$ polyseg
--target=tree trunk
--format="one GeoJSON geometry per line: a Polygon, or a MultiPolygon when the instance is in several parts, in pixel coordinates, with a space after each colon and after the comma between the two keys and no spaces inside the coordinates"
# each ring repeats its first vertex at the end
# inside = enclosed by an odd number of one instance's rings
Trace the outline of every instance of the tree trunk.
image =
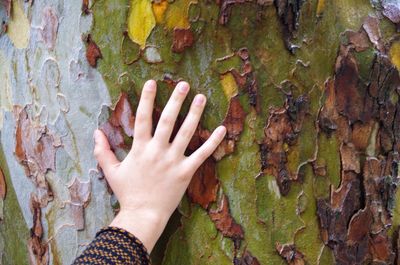
{"type": "Polygon", "coordinates": [[[92,239],[98,229],[109,224],[118,209],[118,205],[92,155],[93,146],[92,133],[97,126],[106,133],[120,160],[126,155],[132,141],[134,114],[143,83],[148,79],[157,79],[158,87],[154,117],[155,123],[177,81],[186,80],[192,85],[177,125],[182,121],[195,94],[204,93],[208,99],[206,110],[187,152],[195,150],[219,124],[225,124],[229,130],[222,144],[195,174],[187,192],[152,254],[153,264],[251,264],[399,264],[398,251],[400,216],[399,166],[400,136],[400,4],[398,0],[224,0],[210,1],[188,0],[123,0],[44,1],[1,0],[0,18],[4,21],[0,30],[0,264],[70,264],[92,239]]]}

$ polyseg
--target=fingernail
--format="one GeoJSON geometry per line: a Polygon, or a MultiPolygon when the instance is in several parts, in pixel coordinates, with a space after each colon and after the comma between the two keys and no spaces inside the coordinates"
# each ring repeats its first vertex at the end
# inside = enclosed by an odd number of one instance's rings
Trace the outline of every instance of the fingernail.
{"type": "Polygon", "coordinates": [[[198,106],[204,105],[202,104],[205,102],[205,98],[204,95],[200,94],[198,96],[197,94],[194,100],[194,104],[198,106]]]}
{"type": "Polygon", "coordinates": [[[217,134],[221,136],[223,136],[224,135],[226,131],[226,127],[224,126],[219,126],[217,129],[217,134]]]}
{"type": "Polygon", "coordinates": [[[184,93],[188,92],[189,88],[189,85],[187,83],[183,82],[181,83],[179,83],[179,91],[183,93],[184,93]]]}
{"type": "Polygon", "coordinates": [[[146,81],[146,82],[144,86],[144,89],[148,91],[154,91],[156,87],[156,82],[153,80],[150,80],[146,81]]]}

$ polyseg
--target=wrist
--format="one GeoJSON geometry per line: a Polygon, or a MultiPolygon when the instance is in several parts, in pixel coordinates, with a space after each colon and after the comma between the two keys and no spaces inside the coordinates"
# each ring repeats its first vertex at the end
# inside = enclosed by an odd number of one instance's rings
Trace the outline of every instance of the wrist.
{"type": "Polygon", "coordinates": [[[162,216],[162,215],[150,210],[146,210],[130,209],[122,208],[117,215],[113,220],[110,225],[116,227],[121,228],[129,232],[139,239],[143,244],[146,248],[149,254],[150,254],[154,246],[164,229],[168,221],[168,217],[162,216]]]}

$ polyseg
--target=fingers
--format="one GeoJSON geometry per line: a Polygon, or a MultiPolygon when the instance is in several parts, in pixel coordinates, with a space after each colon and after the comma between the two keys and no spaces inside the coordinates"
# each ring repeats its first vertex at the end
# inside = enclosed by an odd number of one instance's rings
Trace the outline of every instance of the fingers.
{"type": "Polygon", "coordinates": [[[94,152],[93,152],[95,157],[103,171],[106,177],[109,176],[113,168],[114,168],[120,163],[110,148],[109,142],[104,134],[101,130],[95,130],[94,134],[95,142],[94,152]]]}
{"type": "Polygon", "coordinates": [[[187,156],[187,160],[191,168],[197,169],[215,150],[224,138],[224,137],[226,133],[226,127],[224,126],[219,126],[214,130],[212,134],[202,146],[201,146],[193,153],[188,157],[187,156]]]}
{"type": "Polygon", "coordinates": [[[142,90],[140,99],[136,113],[135,117],[134,138],[136,140],[148,140],[151,138],[152,124],[152,117],[154,101],[156,94],[156,82],[153,80],[148,80],[144,85],[142,90]]]}
{"type": "Polygon", "coordinates": [[[154,138],[162,143],[168,143],[176,120],[182,105],[187,94],[189,90],[189,84],[185,82],[179,82],[174,90],[163,111],[160,117],[156,130],[154,134],[154,138]]]}
{"type": "Polygon", "coordinates": [[[182,125],[174,139],[172,146],[176,151],[180,153],[184,153],[196,129],[205,106],[206,101],[206,97],[202,94],[198,94],[194,99],[191,105],[189,112],[184,121],[182,125]]]}

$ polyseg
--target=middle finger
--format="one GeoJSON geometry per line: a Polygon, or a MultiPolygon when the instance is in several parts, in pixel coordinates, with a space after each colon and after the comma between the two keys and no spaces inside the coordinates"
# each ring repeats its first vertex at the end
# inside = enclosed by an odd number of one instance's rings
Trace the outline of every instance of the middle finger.
{"type": "Polygon", "coordinates": [[[178,115],[182,105],[190,88],[188,82],[179,82],[175,88],[163,111],[161,115],[154,134],[154,138],[163,143],[168,143],[176,121],[178,115]]]}

